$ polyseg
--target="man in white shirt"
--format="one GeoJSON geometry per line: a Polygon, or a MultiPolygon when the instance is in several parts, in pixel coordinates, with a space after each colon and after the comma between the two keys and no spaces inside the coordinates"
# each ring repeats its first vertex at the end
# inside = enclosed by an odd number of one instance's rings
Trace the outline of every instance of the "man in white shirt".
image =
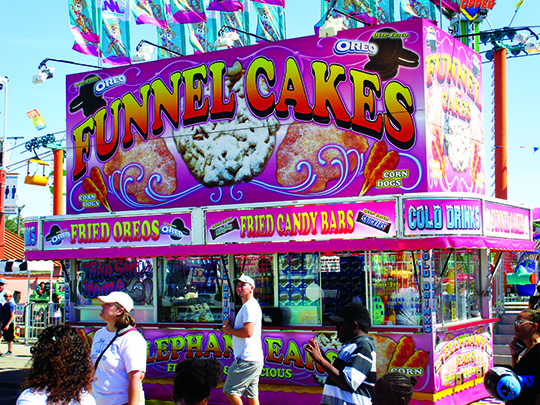
{"type": "Polygon", "coordinates": [[[236,292],[243,304],[235,319],[234,326],[229,322],[223,324],[223,332],[232,336],[233,350],[235,355],[235,359],[229,370],[223,390],[232,405],[242,405],[242,395],[246,395],[249,405],[259,405],[258,392],[259,377],[263,367],[264,359],[261,336],[262,320],[262,311],[254,296],[255,281],[247,275],[242,275],[235,280],[236,292]]]}

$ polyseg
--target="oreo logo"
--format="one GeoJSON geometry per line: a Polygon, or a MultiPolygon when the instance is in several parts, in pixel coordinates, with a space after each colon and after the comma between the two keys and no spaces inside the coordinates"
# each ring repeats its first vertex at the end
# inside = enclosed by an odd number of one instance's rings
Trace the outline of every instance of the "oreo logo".
{"type": "Polygon", "coordinates": [[[125,83],[126,79],[124,75],[118,75],[120,76],[116,76],[102,80],[96,83],[94,88],[94,92],[96,96],[100,96],[101,95],[106,91],[112,88],[125,83]]]}
{"type": "Polygon", "coordinates": [[[357,54],[364,54],[373,55],[377,53],[378,48],[376,44],[368,42],[361,41],[347,40],[342,39],[337,41],[334,46],[334,52],[339,55],[350,54],[350,53],[357,54]]]}

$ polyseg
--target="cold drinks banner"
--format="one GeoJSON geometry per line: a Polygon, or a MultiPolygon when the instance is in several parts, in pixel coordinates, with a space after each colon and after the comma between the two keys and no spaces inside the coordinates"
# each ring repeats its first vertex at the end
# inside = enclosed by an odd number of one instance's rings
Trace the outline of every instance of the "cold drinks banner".
{"type": "Polygon", "coordinates": [[[262,209],[206,212],[206,237],[207,243],[213,243],[287,241],[293,240],[297,241],[341,239],[358,239],[370,237],[396,237],[396,201],[373,201],[364,203],[344,204],[332,204],[320,206],[292,206],[262,209]]]}
{"type": "Polygon", "coordinates": [[[191,244],[192,227],[190,214],[179,214],[172,215],[155,215],[144,217],[137,216],[127,217],[95,218],[85,218],[80,220],[50,221],[43,222],[43,232],[44,238],[43,242],[44,250],[51,250],[85,248],[109,248],[127,246],[131,247],[144,246],[163,246],[191,244]]]}
{"type": "Polygon", "coordinates": [[[483,192],[481,94],[478,55],[430,23],[419,19],[340,32],[337,36],[322,38],[315,36],[71,75],[67,79],[67,210],[68,214],[283,201],[380,195],[433,191],[483,192]]]}
{"type": "Polygon", "coordinates": [[[450,235],[482,235],[482,201],[474,199],[436,199],[432,200],[424,199],[420,200],[404,200],[404,232],[405,236],[429,235],[439,235],[443,234],[450,235]]]}

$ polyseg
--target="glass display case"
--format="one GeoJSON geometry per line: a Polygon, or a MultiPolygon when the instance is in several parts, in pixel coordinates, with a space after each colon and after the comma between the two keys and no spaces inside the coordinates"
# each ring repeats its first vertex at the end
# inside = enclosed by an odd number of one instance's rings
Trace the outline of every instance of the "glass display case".
{"type": "Polygon", "coordinates": [[[284,325],[321,325],[321,292],[319,270],[319,253],[290,253],[290,254],[277,254],[278,272],[278,291],[279,307],[282,312],[284,325]]]}

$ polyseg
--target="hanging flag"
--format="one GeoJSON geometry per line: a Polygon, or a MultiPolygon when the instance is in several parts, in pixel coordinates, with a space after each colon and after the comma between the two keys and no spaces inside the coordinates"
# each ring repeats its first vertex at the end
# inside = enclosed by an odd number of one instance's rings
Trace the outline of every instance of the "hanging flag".
{"type": "Polygon", "coordinates": [[[101,46],[101,50],[104,62],[116,65],[130,63],[130,38],[129,15],[129,0],[103,0],[102,9],[102,23],[101,46]]]}
{"type": "MultiPolygon", "coordinates": [[[[158,27],[158,44],[163,47],[171,50],[182,55],[186,55],[186,47],[184,25],[182,24],[171,23],[164,29],[158,27]]],[[[158,59],[162,59],[174,57],[180,56],[164,49],[158,48],[158,59]]]]}
{"type": "Polygon", "coordinates": [[[429,19],[430,20],[436,20],[436,15],[434,6],[430,0],[401,0],[401,20],[405,20],[413,17],[429,19]]]}
{"type": "Polygon", "coordinates": [[[380,24],[386,23],[395,22],[394,13],[394,4],[393,0],[379,0],[377,6],[376,14],[376,18],[380,24]]]}
{"type": "Polygon", "coordinates": [[[207,10],[211,10],[225,12],[233,12],[241,10],[245,10],[244,9],[242,2],[238,0],[212,0],[208,6],[207,10]]]}
{"type": "Polygon", "coordinates": [[[439,7],[446,11],[454,13],[460,12],[459,11],[460,6],[459,6],[458,2],[447,0],[431,0],[431,1],[434,5],[439,7]]]}
{"type": "Polygon", "coordinates": [[[27,111],[27,115],[32,122],[32,123],[38,131],[43,129],[46,128],[44,121],[37,110],[35,109],[34,109],[28,112],[27,111]]]}
{"type": "Polygon", "coordinates": [[[259,3],[253,3],[257,16],[257,28],[256,33],[259,37],[263,37],[270,41],[276,41],[285,39],[284,30],[284,8],[279,6],[259,3]]]}
{"type": "Polygon", "coordinates": [[[516,5],[516,10],[520,8],[524,2],[524,0],[520,0],[516,5]]]}
{"type": "Polygon", "coordinates": [[[191,23],[206,22],[206,16],[204,11],[204,7],[203,0],[170,0],[170,11],[173,21],[177,23],[191,23]]]}
{"type": "Polygon", "coordinates": [[[132,12],[135,18],[136,24],[150,24],[165,29],[167,26],[165,11],[166,10],[164,0],[131,0],[130,3],[132,12]]]}
{"type": "Polygon", "coordinates": [[[74,50],[81,53],[94,56],[98,56],[99,32],[99,17],[97,4],[96,0],[68,0],[69,13],[70,19],[70,28],[75,38],[75,42],[73,46],[74,50]]]}
{"type": "MultiPolygon", "coordinates": [[[[244,13],[240,11],[235,12],[224,12],[220,13],[220,26],[222,27],[226,26],[246,32],[250,32],[245,25],[244,13]]],[[[237,47],[249,45],[249,36],[239,31],[235,31],[239,34],[239,39],[235,41],[233,47],[237,47]]]]}
{"type": "Polygon", "coordinates": [[[338,0],[336,6],[337,9],[361,21],[357,21],[352,18],[345,18],[345,21],[347,28],[358,28],[360,22],[369,25],[373,25],[377,24],[376,13],[376,0],[338,0]]]}
{"type": "Polygon", "coordinates": [[[252,0],[252,1],[264,4],[273,5],[283,7],[285,7],[285,0],[252,0]]]}
{"type": "Polygon", "coordinates": [[[193,24],[186,24],[187,29],[190,43],[193,49],[194,53],[201,53],[208,52],[214,50],[214,43],[217,39],[216,24],[216,20],[213,18],[208,18],[206,22],[201,22],[193,24]]]}

